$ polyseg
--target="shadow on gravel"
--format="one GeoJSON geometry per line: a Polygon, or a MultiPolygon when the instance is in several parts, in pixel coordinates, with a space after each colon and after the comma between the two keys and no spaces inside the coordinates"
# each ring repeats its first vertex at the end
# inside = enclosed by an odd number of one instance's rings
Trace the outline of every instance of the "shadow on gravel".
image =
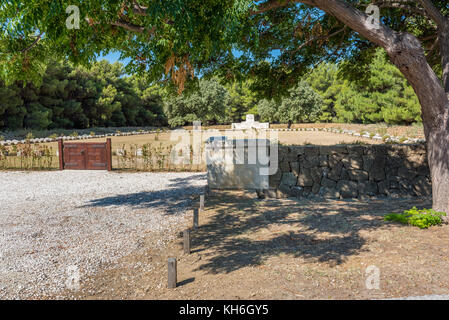
{"type": "Polygon", "coordinates": [[[207,177],[206,174],[201,174],[193,176],[178,178],[169,179],[170,183],[169,185],[175,187],[190,187],[192,184],[192,182],[199,181],[206,181],[207,177]]]}
{"type": "Polygon", "coordinates": [[[335,265],[343,263],[347,257],[363,252],[367,240],[360,235],[362,230],[372,230],[388,225],[383,220],[383,215],[390,212],[401,211],[412,206],[429,206],[430,203],[423,200],[394,200],[386,206],[385,201],[377,200],[367,202],[349,201],[272,200],[262,201],[255,199],[245,199],[239,195],[207,198],[207,207],[215,211],[208,224],[201,225],[192,235],[192,249],[198,252],[207,251],[205,262],[198,269],[213,273],[228,273],[244,267],[260,265],[268,258],[285,254],[335,265]]]}
{"type": "Polygon", "coordinates": [[[175,214],[182,210],[184,210],[192,205],[192,197],[204,193],[204,187],[193,184],[195,182],[206,179],[205,175],[197,175],[192,177],[178,178],[170,179],[169,187],[163,190],[151,191],[146,191],[135,193],[125,194],[92,200],[82,207],[97,207],[120,206],[130,206],[140,208],[158,208],[162,210],[167,214],[175,214]]]}

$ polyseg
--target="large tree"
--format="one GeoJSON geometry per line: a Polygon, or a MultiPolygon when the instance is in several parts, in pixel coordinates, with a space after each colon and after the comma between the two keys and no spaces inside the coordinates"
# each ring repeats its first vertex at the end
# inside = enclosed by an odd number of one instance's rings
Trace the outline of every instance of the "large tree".
{"type": "Polygon", "coordinates": [[[146,71],[151,78],[164,81],[172,78],[182,91],[185,82],[201,69],[204,74],[219,67],[224,74],[232,77],[242,71],[249,75],[264,75],[266,80],[253,83],[264,85],[269,96],[287,91],[288,85],[293,86],[304,68],[324,59],[333,60],[344,57],[359,61],[352,70],[360,72],[374,51],[375,46],[382,47],[412,86],[420,102],[432,176],[434,209],[449,212],[449,30],[448,5],[446,0],[373,0],[382,10],[379,24],[364,11],[371,1],[359,0],[265,0],[260,1],[240,0],[129,0],[53,1],[4,1],[0,7],[0,22],[2,30],[0,41],[1,54],[0,73],[6,79],[17,78],[26,80],[34,74],[39,74],[47,57],[56,54],[69,57],[74,62],[87,63],[103,50],[117,50],[132,60],[128,67],[128,71],[146,71]],[[69,5],[78,5],[81,16],[80,29],[66,29],[66,10],[69,5]],[[278,53],[269,66],[262,62],[274,52],[278,53]],[[239,49],[243,56],[236,58],[234,49],[239,49]]]}
{"type": "Polygon", "coordinates": [[[216,78],[208,80],[204,79],[199,80],[198,88],[193,92],[187,92],[181,95],[170,96],[164,101],[165,113],[168,118],[168,122],[170,126],[174,127],[187,124],[199,120],[206,124],[221,124],[229,121],[230,107],[231,98],[225,87],[220,84],[216,78]]]}

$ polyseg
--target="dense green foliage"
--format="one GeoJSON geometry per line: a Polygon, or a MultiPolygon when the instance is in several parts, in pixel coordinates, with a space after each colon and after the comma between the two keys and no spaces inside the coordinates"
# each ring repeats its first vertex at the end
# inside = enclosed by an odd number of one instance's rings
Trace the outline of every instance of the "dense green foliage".
{"type": "Polygon", "coordinates": [[[284,97],[279,105],[277,105],[276,100],[262,99],[258,105],[258,113],[263,121],[287,123],[296,123],[313,122],[319,119],[319,114],[321,113],[323,106],[323,101],[320,95],[315,92],[306,82],[301,82],[296,86],[288,91],[288,96],[284,97]]]}
{"type": "Polygon", "coordinates": [[[258,93],[252,80],[245,80],[229,82],[215,77],[205,77],[189,86],[180,96],[175,90],[163,90],[157,86],[148,84],[145,78],[137,75],[127,76],[121,63],[95,62],[91,68],[75,67],[68,63],[53,63],[49,65],[40,85],[18,81],[10,85],[0,84],[0,129],[14,129],[29,128],[33,129],[76,128],[165,125],[167,123],[173,127],[188,124],[197,119],[209,124],[225,124],[242,120],[247,113],[259,115],[260,120],[275,123],[329,122],[408,124],[421,121],[419,103],[412,89],[397,69],[387,61],[383,53],[379,50],[372,64],[367,71],[369,75],[364,81],[351,81],[341,77],[344,64],[322,63],[305,75],[298,85],[288,90],[283,94],[266,98],[258,93]]]}
{"type": "MultiPolygon", "coordinates": [[[[13,79],[26,80],[38,79],[43,73],[50,57],[67,57],[73,62],[89,64],[103,51],[117,50],[125,58],[131,58],[126,70],[145,73],[152,81],[172,79],[178,84],[194,78],[195,74],[218,71],[228,79],[241,76],[250,77],[263,94],[271,95],[285,93],[287,89],[295,85],[311,66],[322,60],[331,61],[350,59],[350,73],[358,79],[357,73],[370,63],[376,46],[342,24],[332,15],[326,14],[317,8],[294,1],[214,0],[141,0],[137,1],[119,0],[70,0],[51,1],[31,0],[25,1],[12,0],[2,2],[0,13],[0,76],[9,81],[13,79]],[[72,4],[79,8],[79,29],[66,28],[66,21],[71,15],[66,10],[72,4]],[[236,56],[235,49],[243,54],[236,56]],[[280,54],[273,55],[274,50],[280,54]]],[[[420,5],[411,1],[407,6],[399,7],[384,6],[381,11],[382,23],[399,32],[407,31],[423,39],[423,46],[427,48],[434,43],[435,27],[424,14],[416,14],[420,5]]],[[[362,12],[373,0],[346,0],[362,12]]],[[[431,0],[442,14],[448,14],[447,0],[431,0]]],[[[438,49],[429,53],[429,60],[438,70],[438,49]]]]}
{"type": "Polygon", "coordinates": [[[219,83],[215,78],[210,80],[200,80],[198,89],[189,94],[175,95],[168,98],[165,102],[165,109],[169,124],[173,127],[192,123],[193,121],[200,120],[206,124],[213,123],[229,123],[229,117],[230,96],[226,88],[219,83]]]}
{"type": "Polygon", "coordinates": [[[317,120],[322,108],[323,102],[321,96],[313,91],[305,82],[301,82],[295,87],[289,90],[288,96],[282,99],[282,103],[279,108],[278,111],[279,122],[286,123],[293,123],[312,122],[317,120]]]}
{"type": "Polygon", "coordinates": [[[245,114],[257,114],[257,104],[259,99],[257,95],[251,88],[252,83],[248,80],[244,81],[236,81],[232,83],[227,84],[226,87],[229,93],[230,97],[230,104],[229,115],[230,119],[234,122],[239,122],[245,119],[245,114]]]}
{"type": "Polygon", "coordinates": [[[366,77],[360,81],[345,79],[343,73],[346,66],[346,61],[339,63],[323,63],[314,68],[295,86],[289,89],[281,95],[274,95],[260,94],[257,89],[258,83],[248,79],[239,81],[229,82],[222,80],[224,87],[219,84],[215,78],[209,80],[201,79],[200,85],[179,96],[172,96],[166,103],[166,112],[170,125],[174,126],[181,125],[196,120],[202,120],[208,123],[228,123],[232,121],[239,121],[244,118],[245,114],[252,113],[258,115],[261,121],[267,121],[273,123],[334,122],[361,123],[373,123],[384,122],[388,124],[409,124],[421,121],[421,112],[418,100],[413,90],[396,67],[389,62],[382,51],[378,49],[371,65],[366,67],[366,77]],[[203,95],[208,96],[209,107],[199,102],[204,100],[203,95]]]}
{"type": "Polygon", "coordinates": [[[365,71],[367,75],[360,75],[364,79],[351,81],[342,78],[341,74],[346,62],[341,63],[339,68],[335,65],[327,63],[320,65],[307,76],[307,82],[323,97],[325,104],[320,121],[332,120],[336,122],[359,123],[371,123],[384,122],[390,124],[409,124],[421,121],[421,111],[419,102],[413,90],[397,68],[387,61],[383,51],[378,50],[371,64],[367,66],[365,71]]]}
{"type": "MultiPolygon", "coordinates": [[[[197,119],[213,123],[239,121],[248,113],[260,113],[261,118],[273,121],[332,121],[366,123],[379,122],[407,124],[421,120],[419,106],[413,91],[397,69],[387,62],[375,45],[345,26],[334,17],[314,7],[292,1],[210,0],[205,1],[153,0],[125,1],[121,0],[49,1],[30,0],[25,4],[21,1],[8,1],[1,4],[0,17],[0,91],[0,128],[80,128],[96,126],[147,125],[168,123],[178,125],[197,119]],[[86,67],[92,65],[98,55],[116,51],[129,61],[126,67],[111,66],[96,73],[87,69],[53,65],[52,59],[66,59],[86,67]],[[320,102],[313,95],[314,113],[305,118],[306,91],[300,92],[292,100],[293,91],[301,81],[308,84],[323,99],[319,110],[314,109],[320,102]],[[230,101],[227,105],[207,95],[209,90],[218,90],[200,83],[199,74],[204,80],[217,76],[226,91],[216,92],[230,101]],[[160,90],[148,83],[176,87],[181,91],[185,88],[198,88],[179,97],[173,95],[165,96],[164,104],[159,94],[160,90]],[[80,14],[79,30],[67,28],[66,21],[71,13],[65,11],[70,4],[78,6],[80,14]],[[276,110],[268,115],[270,103],[276,110]],[[214,106],[203,105],[208,98],[214,106]],[[125,71],[133,77],[123,77],[125,71]],[[43,83],[31,85],[30,81],[43,83]],[[165,105],[165,116],[161,105],[165,105]]],[[[424,47],[432,47],[435,28],[422,14],[412,15],[408,9],[386,7],[381,9],[382,23],[397,31],[407,31],[420,38],[424,47]]],[[[429,61],[438,73],[442,73],[438,50],[428,52],[429,61]]],[[[363,11],[372,0],[347,0],[346,2],[363,11]]],[[[432,0],[434,6],[445,15],[449,10],[446,1],[432,0]]],[[[410,3],[408,7],[419,10],[419,3],[410,3]]]]}
{"type": "Polygon", "coordinates": [[[428,228],[432,226],[439,225],[443,223],[442,217],[447,215],[443,212],[437,212],[432,209],[425,209],[419,210],[414,206],[411,210],[406,210],[402,213],[392,213],[385,216],[385,221],[392,221],[410,225],[416,226],[422,229],[428,228]]]}
{"type": "Polygon", "coordinates": [[[122,65],[118,63],[111,64],[106,61],[102,61],[93,64],[89,70],[82,67],[73,68],[70,64],[54,62],[49,65],[43,77],[41,84],[37,86],[31,83],[24,84],[20,80],[6,87],[4,83],[0,83],[0,129],[14,129],[29,128],[33,129],[72,128],[80,129],[93,127],[110,126],[139,126],[162,125],[166,122],[162,110],[162,100],[153,87],[146,87],[138,77],[124,77],[124,71],[122,65]]]}

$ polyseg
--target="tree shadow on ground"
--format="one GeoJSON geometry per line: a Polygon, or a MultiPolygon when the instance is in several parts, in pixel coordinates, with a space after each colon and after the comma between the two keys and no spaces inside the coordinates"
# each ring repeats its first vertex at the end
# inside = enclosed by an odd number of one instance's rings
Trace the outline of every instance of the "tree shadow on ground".
{"type": "Polygon", "coordinates": [[[197,269],[212,273],[229,273],[244,267],[261,265],[268,258],[284,254],[333,265],[341,264],[350,256],[363,252],[367,240],[361,235],[361,231],[367,231],[389,226],[383,220],[383,215],[390,212],[401,211],[412,206],[430,206],[430,200],[413,200],[407,199],[390,201],[386,207],[386,200],[359,201],[293,200],[272,200],[243,199],[240,195],[208,198],[207,208],[215,209],[216,213],[207,224],[202,225],[192,235],[192,248],[198,252],[205,252],[205,262],[197,269]]]}
{"type": "Polygon", "coordinates": [[[82,206],[83,208],[90,207],[130,206],[137,208],[155,208],[159,209],[167,214],[175,214],[185,210],[192,205],[192,198],[204,193],[204,186],[197,184],[206,179],[205,174],[199,174],[199,175],[170,179],[170,183],[166,189],[151,191],[146,191],[135,193],[118,195],[91,200],[88,204],[82,206]]]}

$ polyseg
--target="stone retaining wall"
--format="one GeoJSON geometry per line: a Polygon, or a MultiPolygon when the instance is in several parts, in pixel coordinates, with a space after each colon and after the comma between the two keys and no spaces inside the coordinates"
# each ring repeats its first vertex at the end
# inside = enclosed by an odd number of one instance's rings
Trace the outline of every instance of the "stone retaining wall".
{"type": "Polygon", "coordinates": [[[424,144],[415,144],[413,145],[369,145],[365,146],[357,145],[327,146],[279,146],[279,169],[275,175],[270,176],[270,194],[276,191],[276,197],[322,197],[335,199],[344,198],[355,198],[387,196],[392,197],[423,196],[431,195],[431,186],[430,173],[424,144]]]}

